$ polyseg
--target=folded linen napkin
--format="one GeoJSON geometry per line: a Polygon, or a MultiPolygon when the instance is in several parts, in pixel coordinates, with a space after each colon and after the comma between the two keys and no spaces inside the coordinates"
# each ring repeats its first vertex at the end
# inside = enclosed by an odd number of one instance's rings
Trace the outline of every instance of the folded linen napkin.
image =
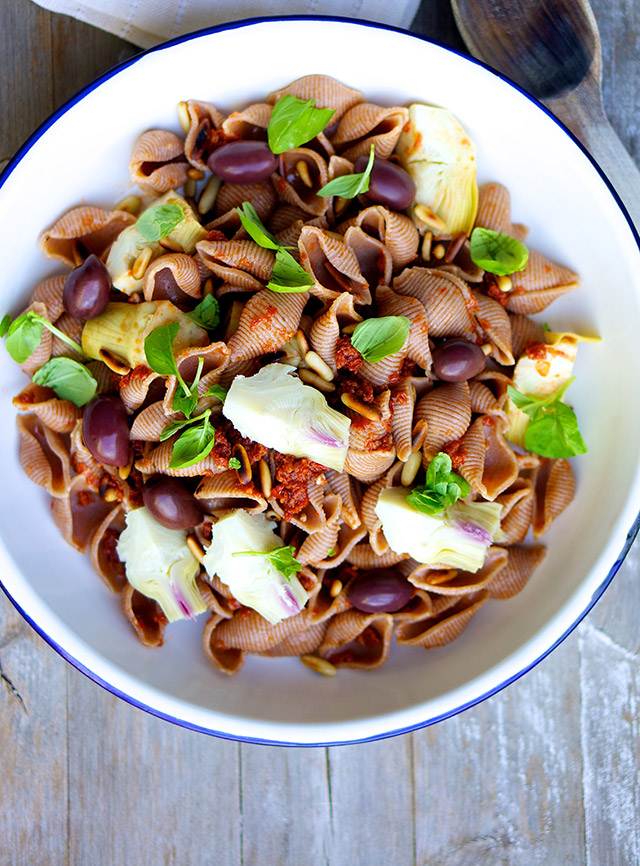
{"type": "Polygon", "coordinates": [[[38,5],[51,11],[66,14],[98,27],[145,48],[200,28],[217,25],[230,21],[260,16],[308,14],[345,16],[409,28],[421,0],[297,0],[195,0],[109,0],[108,4],[101,0],[34,0],[38,5]]]}

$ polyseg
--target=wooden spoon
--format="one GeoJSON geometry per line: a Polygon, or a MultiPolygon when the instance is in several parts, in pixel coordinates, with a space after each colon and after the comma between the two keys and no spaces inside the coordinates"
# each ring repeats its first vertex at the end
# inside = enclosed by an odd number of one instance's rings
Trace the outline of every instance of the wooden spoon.
{"type": "Polygon", "coordinates": [[[454,16],[459,30],[471,53],[510,78],[540,100],[561,119],[585,146],[604,171],[620,196],[636,226],[640,229],[640,172],[609,123],[604,111],[601,86],[601,46],[596,22],[588,0],[458,0],[451,0],[454,16]]]}

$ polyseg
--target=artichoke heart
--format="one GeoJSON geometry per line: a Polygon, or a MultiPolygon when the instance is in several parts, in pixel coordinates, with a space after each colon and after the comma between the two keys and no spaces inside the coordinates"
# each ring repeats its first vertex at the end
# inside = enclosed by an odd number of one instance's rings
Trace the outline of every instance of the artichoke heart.
{"type": "Polygon", "coordinates": [[[157,601],[170,622],[189,617],[193,618],[207,609],[195,581],[201,567],[186,543],[187,532],[180,530],[168,529],[155,521],[145,506],[126,513],[126,527],[120,535],[117,545],[118,558],[125,564],[126,577],[130,584],[142,594],[157,601]]]}
{"type": "Polygon", "coordinates": [[[474,225],[478,201],[475,160],[475,147],[463,127],[452,113],[442,108],[420,104],[412,104],[409,109],[409,120],[398,141],[396,152],[400,163],[413,179],[416,185],[416,196],[415,203],[431,210],[446,226],[438,233],[452,235],[460,232],[470,233],[474,225]]]}
{"type": "Polygon", "coordinates": [[[245,606],[251,608],[273,624],[300,612],[308,600],[308,594],[294,575],[285,578],[267,556],[253,555],[237,555],[249,552],[255,554],[268,553],[285,544],[275,531],[276,524],[261,514],[249,514],[241,509],[236,509],[223,516],[213,526],[211,544],[204,555],[203,565],[210,576],[217,575],[220,580],[228,586],[236,600],[245,606]]]}
{"type": "Polygon", "coordinates": [[[145,339],[153,330],[161,325],[177,321],[180,327],[173,345],[174,354],[189,346],[205,345],[208,340],[207,332],[193,322],[179,309],[169,301],[164,300],[135,304],[123,302],[110,302],[102,314],[85,322],[82,334],[82,349],[88,357],[98,360],[102,358],[101,351],[104,350],[126,361],[131,368],[147,364],[144,346],[145,339]]]}
{"type": "Polygon", "coordinates": [[[426,564],[434,568],[457,568],[473,573],[479,570],[484,563],[487,551],[493,540],[499,540],[501,535],[500,522],[502,507],[499,503],[483,502],[464,503],[458,502],[444,509],[441,513],[430,515],[413,508],[407,500],[408,488],[396,487],[382,490],[374,510],[381,521],[384,535],[391,549],[398,554],[408,554],[418,562],[426,564]]]}
{"type": "MultiPolygon", "coordinates": [[[[135,224],[124,229],[118,236],[109,250],[106,265],[115,287],[126,294],[130,294],[141,289],[143,285],[143,277],[136,278],[133,273],[134,263],[142,251],[148,247],[152,250],[150,262],[167,252],[160,243],[147,240],[138,230],[135,224]]],[[[170,191],[161,197],[150,202],[149,207],[156,207],[168,204],[178,204],[184,212],[184,218],[166,237],[177,244],[188,254],[194,253],[196,243],[206,237],[207,232],[198,221],[192,209],[185,199],[174,191],[170,191]]]]}

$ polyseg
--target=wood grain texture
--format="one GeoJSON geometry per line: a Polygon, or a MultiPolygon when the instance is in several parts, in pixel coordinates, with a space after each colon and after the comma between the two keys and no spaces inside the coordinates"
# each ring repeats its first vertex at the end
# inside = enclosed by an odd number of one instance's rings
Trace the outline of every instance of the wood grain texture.
{"type": "MultiPolygon", "coordinates": [[[[535,669],[506,690],[472,710],[417,733],[373,744],[325,749],[290,749],[235,744],[171,726],[119,701],[72,669],[29,629],[4,598],[0,596],[0,864],[11,866],[103,866],[181,864],[192,866],[390,866],[548,866],[636,866],[640,860],[639,814],[640,734],[640,547],[636,544],[607,592],[583,625],[535,669]]],[[[71,19],[48,14],[26,0],[0,2],[0,93],[5,114],[0,131],[0,158],[9,156],[46,115],[93,77],[137,50],[132,46],[71,19]]],[[[640,155],[640,13],[634,0],[595,0],[594,9],[601,30],[604,104],[613,126],[636,158],[640,155]]],[[[462,48],[447,1],[425,0],[413,24],[416,31],[462,48]]]]}

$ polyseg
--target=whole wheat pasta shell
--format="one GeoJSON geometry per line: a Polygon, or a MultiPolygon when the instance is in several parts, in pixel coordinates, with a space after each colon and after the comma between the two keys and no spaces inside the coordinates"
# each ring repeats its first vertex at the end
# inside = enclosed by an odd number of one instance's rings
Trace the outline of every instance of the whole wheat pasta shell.
{"type": "Polygon", "coordinates": [[[69,448],[62,435],[50,430],[33,413],[16,418],[19,440],[19,459],[25,473],[30,480],[42,487],[53,497],[66,497],[68,493],[71,473],[69,448]]]}
{"type": "Polygon", "coordinates": [[[189,163],[194,167],[202,171],[207,169],[206,160],[214,144],[218,142],[218,137],[211,132],[221,129],[225,116],[211,103],[189,99],[186,103],[186,111],[189,122],[189,126],[184,143],[184,153],[189,163]]]}
{"type": "Polygon", "coordinates": [[[359,91],[345,85],[329,76],[324,75],[312,74],[297,79],[285,87],[271,92],[267,97],[267,102],[274,104],[286,94],[291,94],[299,99],[306,100],[314,99],[317,108],[330,108],[334,110],[335,114],[331,122],[337,121],[351,107],[364,100],[363,94],[359,91]]]}
{"type": "Polygon", "coordinates": [[[112,211],[90,206],[81,206],[72,209],[59,218],[53,225],[40,236],[38,243],[40,249],[46,257],[55,259],[72,268],[76,267],[76,251],[80,243],[88,253],[101,257],[122,230],[135,222],[135,218],[132,214],[122,211],[112,211]]]}
{"type": "Polygon", "coordinates": [[[171,275],[177,289],[192,298],[199,298],[201,294],[201,274],[195,259],[185,254],[177,253],[169,253],[154,260],[146,270],[144,275],[143,294],[146,301],[154,300],[154,294],[161,299],[165,299],[157,295],[155,282],[157,275],[166,269],[171,275]]]}
{"type": "Polygon", "coordinates": [[[151,648],[161,647],[164,642],[167,620],[162,610],[156,601],[143,595],[127,582],[121,592],[120,597],[121,609],[126,619],[132,627],[137,637],[144,646],[151,648]]]}
{"type": "Polygon", "coordinates": [[[296,293],[276,293],[264,288],[251,297],[242,311],[238,328],[228,342],[231,362],[244,361],[275,351],[292,338],[298,329],[303,309],[309,297],[308,292],[296,293]]]}
{"type": "Polygon", "coordinates": [[[401,107],[384,107],[371,103],[361,103],[348,110],[342,118],[335,134],[332,138],[333,145],[340,154],[353,162],[360,156],[368,156],[372,143],[374,146],[377,158],[387,159],[393,151],[401,134],[403,126],[408,122],[408,109],[401,107]]]}
{"type": "Polygon", "coordinates": [[[351,293],[343,292],[334,299],[326,311],[315,319],[310,329],[309,338],[312,348],[329,366],[333,372],[337,372],[335,360],[337,342],[340,336],[340,330],[347,325],[362,321],[362,317],[355,311],[355,298],[351,293]]]}
{"type": "Polygon", "coordinates": [[[342,239],[321,229],[311,226],[304,226],[298,243],[301,264],[314,280],[314,284],[310,290],[313,295],[328,303],[334,300],[345,291],[353,294],[355,303],[371,304],[371,294],[367,283],[360,270],[356,256],[346,245],[342,239]]]}
{"type": "Polygon", "coordinates": [[[422,620],[398,624],[396,630],[396,638],[398,645],[411,646],[421,646],[427,649],[445,645],[460,636],[473,617],[488,598],[487,590],[481,590],[466,596],[458,597],[450,597],[443,602],[443,610],[436,612],[438,608],[434,605],[434,615],[428,616],[422,620]]]}
{"type": "MultiPolygon", "coordinates": [[[[381,241],[392,256],[394,269],[398,270],[405,267],[416,258],[420,238],[419,234],[412,221],[407,216],[388,209],[381,205],[374,205],[361,211],[350,223],[360,226],[365,232],[381,241]]],[[[337,229],[347,231],[348,224],[341,224],[337,229]]]]}
{"type": "Polygon", "coordinates": [[[70,401],[59,399],[52,395],[52,390],[30,382],[13,400],[13,404],[18,410],[23,412],[28,411],[37,416],[46,427],[58,433],[70,433],[82,414],[81,410],[70,401]]]}
{"type": "Polygon", "coordinates": [[[383,665],[388,658],[393,630],[393,620],[390,614],[368,614],[358,611],[350,610],[337,615],[330,620],[324,640],[318,651],[319,655],[338,667],[369,669],[375,669],[383,665]]]}
{"type": "Polygon", "coordinates": [[[147,131],[139,137],[134,145],[129,165],[129,171],[132,182],[136,183],[145,193],[158,195],[182,186],[187,178],[188,163],[184,154],[183,141],[174,134],[166,130],[157,129],[147,131]]]}
{"type": "Polygon", "coordinates": [[[316,194],[329,180],[327,164],[323,157],[315,151],[307,147],[299,147],[290,150],[280,156],[280,169],[272,174],[271,181],[276,192],[281,199],[313,216],[319,216],[325,213],[329,207],[330,201],[329,197],[316,194]],[[311,186],[308,186],[301,180],[293,184],[288,178],[297,175],[296,166],[301,162],[305,164],[311,186]]]}

